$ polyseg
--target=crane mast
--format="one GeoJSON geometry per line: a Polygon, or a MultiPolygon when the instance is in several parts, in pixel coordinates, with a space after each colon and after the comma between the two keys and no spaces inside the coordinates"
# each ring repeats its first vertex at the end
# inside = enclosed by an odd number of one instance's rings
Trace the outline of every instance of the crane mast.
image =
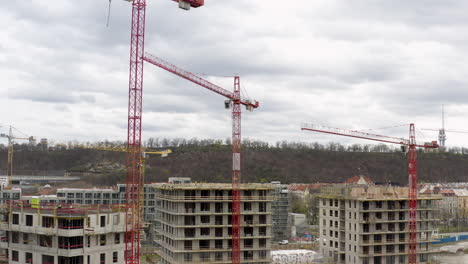
{"type": "Polygon", "coordinates": [[[247,110],[252,110],[259,106],[259,102],[241,97],[240,77],[236,76],[234,78],[234,91],[231,92],[204,79],[190,72],[180,68],[162,59],[148,53],[145,53],[144,60],[152,64],[183,78],[221,95],[227,98],[226,106],[229,108],[232,103],[232,195],[231,199],[232,203],[232,254],[231,259],[233,264],[240,264],[240,228],[241,206],[241,192],[240,188],[241,180],[241,105],[245,106],[247,110]]]}
{"type": "Polygon", "coordinates": [[[126,181],[126,197],[128,209],[126,216],[125,249],[125,260],[126,264],[139,264],[140,248],[140,234],[141,214],[140,210],[141,206],[139,197],[141,196],[143,186],[141,174],[141,150],[142,116],[143,74],[143,62],[142,58],[144,51],[145,29],[146,0],[133,0],[132,5],[131,40],[130,49],[129,90],[128,113],[127,148],[127,158],[126,162],[127,166],[126,181]]]}
{"type": "MultiPolygon", "coordinates": [[[[143,91],[143,62],[145,38],[146,0],[126,0],[132,3],[131,37],[130,46],[129,85],[128,117],[127,140],[127,159],[126,164],[127,168],[126,179],[126,195],[128,212],[126,218],[125,247],[125,264],[139,264],[140,248],[140,234],[141,214],[140,209],[142,205],[140,199],[143,189],[143,182],[141,170],[142,157],[141,153],[142,133],[142,113],[143,91]]],[[[204,5],[204,0],[172,0],[179,3],[180,8],[187,10],[191,7],[199,7],[204,5]]]]}
{"type": "Polygon", "coordinates": [[[408,188],[409,210],[409,244],[408,251],[409,259],[408,264],[417,264],[417,191],[418,186],[417,175],[417,154],[416,149],[417,147],[430,148],[438,148],[439,146],[436,141],[434,141],[420,145],[416,143],[415,130],[414,124],[409,124],[409,139],[399,138],[380,135],[358,131],[348,130],[321,126],[310,124],[302,124],[301,130],[351,137],[375,141],[402,145],[408,147],[408,188]]]}

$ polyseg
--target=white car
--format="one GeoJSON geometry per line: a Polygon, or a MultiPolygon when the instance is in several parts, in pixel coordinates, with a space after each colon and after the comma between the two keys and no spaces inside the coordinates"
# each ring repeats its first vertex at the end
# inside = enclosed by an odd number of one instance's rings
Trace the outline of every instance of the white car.
{"type": "Polygon", "coordinates": [[[280,245],[288,245],[289,243],[289,241],[287,240],[283,240],[278,243],[280,245]]]}

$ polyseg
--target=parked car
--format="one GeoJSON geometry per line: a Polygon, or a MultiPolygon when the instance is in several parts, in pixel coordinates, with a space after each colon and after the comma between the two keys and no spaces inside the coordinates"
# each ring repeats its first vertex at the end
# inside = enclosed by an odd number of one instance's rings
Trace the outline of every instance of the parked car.
{"type": "Polygon", "coordinates": [[[280,245],[288,245],[289,243],[289,241],[287,240],[283,240],[278,243],[280,245]]]}

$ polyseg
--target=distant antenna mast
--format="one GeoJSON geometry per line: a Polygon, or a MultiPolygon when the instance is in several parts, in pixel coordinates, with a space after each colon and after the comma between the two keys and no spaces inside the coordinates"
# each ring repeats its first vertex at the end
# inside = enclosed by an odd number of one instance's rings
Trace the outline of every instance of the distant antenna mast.
{"type": "Polygon", "coordinates": [[[111,8],[111,1],[113,0],[109,0],[108,11],[107,18],[106,27],[109,27],[110,18],[111,8]]]}
{"type": "Polygon", "coordinates": [[[445,118],[444,105],[442,105],[442,127],[443,128],[439,129],[439,138],[440,146],[443,148],[445,148],[446,135],[445,126],[445,118]]]}

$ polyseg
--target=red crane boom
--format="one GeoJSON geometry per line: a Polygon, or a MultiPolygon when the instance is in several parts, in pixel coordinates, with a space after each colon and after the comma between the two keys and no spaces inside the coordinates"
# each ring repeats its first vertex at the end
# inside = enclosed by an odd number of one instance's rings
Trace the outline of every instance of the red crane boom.
{"type": "Polygon", "coordinates": [[[240,90],[240,79],[237,75],[234,79],[234,92],[231,92],[204,79],[188,71],[182,69],[162,59],[148,53],[145,53],[144,60],[152,64],[212,91],[221,95],[229,99],[232,104],[232,161],[232,264],[240,264],[240,227],[241,205],[241,192],[240,188],[241,178],[241,105],[244,105],[248,110],[252,110],[260,105],[258,102],[247,99],[241,97],[240,90]]]}
{"type": "MultiPolygon", "coordinates": [[[[126,216],[125,249],[124,257],[126,264],[140,264],[140,235],[141,211],[142,205],[139,198],[143,190],[143,179],[141,173],[142,155],[141,151],[142,127],[142,111],[143,89],[143,62],[145,35],[146,0],[126,0],[132,3],[131,39],[130,50],[129,89],[128,114],[127,147],[127,158],[126,162],[127,166],[126,179],[126,196],[128,212],[126,216]]],[[[191,7],[198,7],[204,5],[204,0],[172,0],[180,3],[179,7],[187,10],[191,7]]]]}
{"type": "Polygon", "coordinates": [[[415,131],[414,124],[410,124],[409,133],[409,139],[399,138],[380,135],[357,131],[333,128],[309,124],[302,124],[301,129],[302,130],[324,133],[357,138],[375,141],[402,145],[404,146],[408,146],[408,174],[409,178],[408,182],[409,196],[409,246],[408,250],[409,258],[408,264],[417,264],[417,156],[416,147],[431,148],[438,148],[437,140],[429,143],[425,143],[422,145],[416,143],[415,131]]]}

